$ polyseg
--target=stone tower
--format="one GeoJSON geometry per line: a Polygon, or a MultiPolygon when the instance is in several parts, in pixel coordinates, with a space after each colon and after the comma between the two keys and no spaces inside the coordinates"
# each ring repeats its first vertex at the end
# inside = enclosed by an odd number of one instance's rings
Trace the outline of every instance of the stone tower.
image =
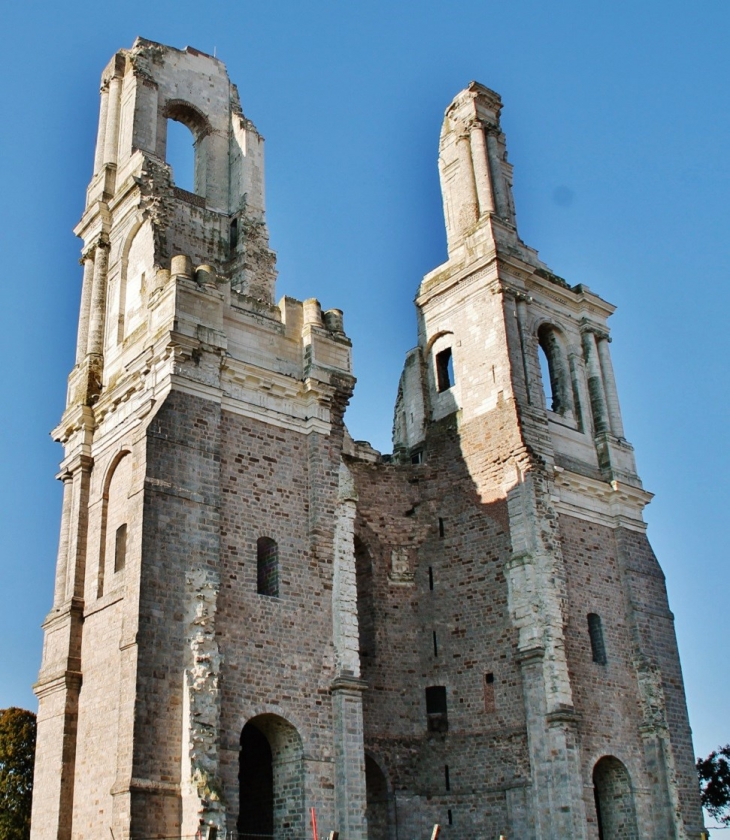
{"type": "Polygon", "coordinates": [[[364,838],[365,799],[354,560],[343,548],[352,525],[347,490],[339,485],[344,410],[353,387],[350,346],[338,309],[323,313],[317,300],[273,302],[275,270],[264,217],[263,140],[244,113],[222,62],[192,49],[180,51],[141,39],[115,56],[102,75],[100,120],[94,171],[78,233],[83,241],[83,285],[76,362],[69,380],[67,408],[54,436],[65,446],[63,512],[54,604],[46,622],[43,662],[36,690],[40,705],[33,838],[138,838],[194,836],[200,828],[303,838],[312,806],[322,829],[338,827],[347,838],[364,838]],[[190,129],[195,148],[195,193],[177,188],[165,160],[167,120],[178,120],[190,129]],[[268,761],[269,792],[249,785],[246,802],[239,802],[240,780],[268,761]]]}
{"type": "Polygon", "coordinates": [[[456,837],[564,840],[699,838],[702,824],[679,658],[662,573],[646,538],[642,510],[652,496],[643,490],[622,424],[610,355],[607,319],[615,309],[582,284],[572,286],[552,272],[518,237],[498,94],[474,82],[447,108],[441,134],[439,161],[449,260],[423,278],[417,296],[418,346],[407,355],[395,409],[393,463],[384,463],[363,448],[345,455],[358,495],[355,541],[361,639],[369,823],[400,837],[425,837],[428,824],[440,823],[456,837]]]}
{"type": "Polygon", "coordinates": [[[459,840],[599,840],[699,838],[702,827],[681,673],[661,571],[646,539],[641,510],[647,502],[622,425],[605,324],[614,308],[582,285],[571,286],[551,272],[518,237],[497,94],[473,82],[446,110],[439,155],[449,260],[424,278],[418,293],[419,345],[407,355],[396,406],[392,457],[349,439],[342,418],[355,382],[341,312],[287,298],[274,305],[275,264],[264,219],[263,140],[243,114],[222,62],[189,48],[183,52],[140,39],[114,57],[102,76],[100,123],[93,176],[79,227],[84,269],[76,364],[70,376],[66,411],[55,434],[65,447],[63,512],[53,608],[45,622],[32,840],[261,837],[303,840],[314,808],[321,834],[337,829],[342,840],[411,840],[428,837],[434,823],[459,840]],[[168,120],[188,126],[195,148],[195,192],[178,188],[165,158],[168,120]]]}

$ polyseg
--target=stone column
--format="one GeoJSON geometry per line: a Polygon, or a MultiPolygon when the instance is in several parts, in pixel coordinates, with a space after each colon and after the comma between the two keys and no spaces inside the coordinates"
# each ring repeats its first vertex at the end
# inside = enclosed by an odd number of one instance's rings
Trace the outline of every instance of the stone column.
{"type": "Polygon", "coordinates": [[[101,89],[100,112],[94,162],[94,174],[96,175],[102,168],[104,161],[105,139],[107,119],[108,115],[109,87],[105,84],[101,89]]]}
{"type": "Polygon", "coordinates": [[[478,205],[471,148],[470,136],[467,132],[457,138],[457,151],[461,176],[460,180],[461,190],[457,200],[459,205],[458,218],[459,229],[462,234],[474,225],[478,217],[478,205]]]}
{"type": "Polygon", "coordinates": [[[615,377],[608,345],[610,341],[609,336],[601,335],[597,337],[597,347],[600,366],[605,392],[608,415],[611,431],[616,437],[624,438],[624,430],[620,410],[615,377]]]}
{"type": "Polygon", "coordinates": [[[87,355],[102,355],[104,346],[104,334],[109,251],[109,244],[105,237],[100,237],[96,247],[96,253],[94,263],[94,270],[90,309],[87,348],[87,355]]]}
{"type": "Polygon", "coordinates": [[[121,95],[122,79],[115,76],[110,80],[109,85],[107,116],[104,139],[103,164],[116,164],[117,158],[119,136],[119,121],[121,102],[121,95]]]}
{"type": "Polygon", "coordinates": [[[496,211],[497,215],[504,219],[509,218],[509,204],[506,193],[499,151],[499,146],[498,139],[494,131],[487,129],[487,144],[489,165],[491,170],[492,182],[496,211]]]}
{"type": "Polygon", "coordinates": [[[471,152],[480,216],[495,212],[494,200],[490,173],[487,158],[487,150],[483,124],[477,121],[470,126],[470,138],[471,152]]]}
{"type": "Polygon", "coordinates": [[[583,334],[583,347],[588,379],[588,387],[594,422],[594,428],[596,435],[609,431],[608,413],[600,362],[594,332],[590,329],[584,329],[583,334]]]}
{"type": "Polygon", "coordinates": [[[80,364],[85,358],[87,350],[91,301],[94,271],[94,253],[93,248],[83,256],[83,275],[79,322],[77,335],[76,358],[76,365],[80,364]]]}
{"type": "Polygon", "coordinates": [[[73,501],[73,475],[69,472],[65,472],[58,477],[63,481],[63,494],[61,526],[58,551],[56,574],[53,605],[55,609],[60,609],[66,598],[68,566],[69,533],[73,501]]]}

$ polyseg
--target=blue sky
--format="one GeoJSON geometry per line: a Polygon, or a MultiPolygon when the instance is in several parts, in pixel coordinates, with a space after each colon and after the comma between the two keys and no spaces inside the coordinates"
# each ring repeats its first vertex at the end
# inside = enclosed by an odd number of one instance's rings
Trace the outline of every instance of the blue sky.
{"type": "Polygon", "coordinates": [[[727,549],[728,474],[727,418],[730,407],[727,370],[730,251],[729,77],[730,5],[722,2],[633,2],[441,1],[188,2],[54,3],[3,4],[0,102],[2,106],[0,236],[3,269],[0,344],[2,482],[0,486],[0,639],[0,705],[36,706],[30,689],[40,662],[42,620],[50,606],[60,510],[60,484],[53,479],[62,450],[48,436],[63,411],[66,377],[72,366],[80,285],[79,244],[70,231],[80,217],[93,158],[100,72],[112,55],[139,35],[182,48],[188,44],[222,57],[239,88],[244,110],[266,137],[268,220],[279,269],[278,294],[319,298],[326,308],[343,308],[359,383],[347,418],[352,434],[388,452],[393,403],[403,355],[415,342],[414,295],[421,276],[446,258],[436,160],[441,117],[452,97],[473,78],[502,93],[520,234],[569,283],[584,283],[619,307],[613,319],[613,355],[626,429],[646,488],[658,494],[647,511],[650,537],[665,571],[677,626],[697,755],[730,741],[728,718],[730,624],[725,618],[730,591],[727,549]]]}

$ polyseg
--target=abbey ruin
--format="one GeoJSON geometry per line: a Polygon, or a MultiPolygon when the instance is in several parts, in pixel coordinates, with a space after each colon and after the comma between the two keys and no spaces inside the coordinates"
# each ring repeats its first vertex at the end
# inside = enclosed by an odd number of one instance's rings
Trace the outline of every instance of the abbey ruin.
{"type": "Polygon", "coordinates": [[[275,295],[275,262],[265,221],[262,138],[245,115],[222,61],[190,48],[181,51],[139,38],[104,69],[94,171],[77,234],[82,240],[83,280],[75,366],[69,377],[67,407],[53,436],[65,446],[60,475],[64,490],[54,603],[46,620],[42,666],[36,688],[40,706],[32,840],[146,840],[154,838],[310,838],[312,809],[322,838],[336,830],[342,840],[425,840],[438,823],[442,837],[463,840],[699,840],[703,829],[680,664],[661,570],[647,540],[642,511],[652,496],[643,489],[622,423],[606,323],[615,308],[582,283],[572,285],[553,273],[518,236],[498,94],[473,82],[446,109],[438,151],[449,258],[424,278],[417,293],[418,333],[398,386],[392,455],[382,455],[346,432],[345,411],[355,384],[342,311],[275,295]],[[176,187],[165,156],[168,121],[187,125],[195,140],[195,191],[176,187]]]}

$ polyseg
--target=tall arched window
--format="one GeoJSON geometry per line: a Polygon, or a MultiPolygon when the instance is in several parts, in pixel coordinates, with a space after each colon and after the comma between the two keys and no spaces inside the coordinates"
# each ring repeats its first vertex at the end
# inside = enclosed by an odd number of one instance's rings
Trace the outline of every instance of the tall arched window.
{"type": "Polygon", "coordinates": [[[173,180],[175,185],[189,192],[195,192],[195,153],[194,138],[190,129],[182,123],[170,118],[167,122],[167,140],[166,161],[173,169],[173,180]]]}
{"type": "Polygon", "coordinates": [[[277,542],[269,537],[262,537],[257,540],[257,594],[275,597],[279,597],[278,550],[277,542]]]}
{"type": "Polygon", "coordinates": [[[591,645],[592,655],[593,661],[604,666],[607,662],[606,651],[601,619],[599,615],[592,613],[587,616],[589,636],[591,645]]]}
{"type": "Polygon", "coordinates": [[[207,118],[193,106],[181,100],[174,100],[167,103],[163,113],[166,117],[165,159],[172,168],[174,184],[181,189],[202,197],[206,196],[207,163],[210,128],[207,118]]]}
{"type": "Polygon", "coordinates": [[[123,581],[121,573],[125,568],[129,551],[129,542],[128,525],[131,513],[130,496],[132,485],[132,459],[127,451],[118,455],[105,479],[105,489],[103,493],[98,574],[97,581],[97,596],[101,597],[105,592],[110,590],[123,581]]]}
{"type": "Polygon", "coordinates": [[[558,414],[572,416],[573,410],[572,388],[567,361],[556,329],[551,324],[542,324],[537,335],[542,372],[542,376],[547,408],[558,414]],[[547,376],[544,374],[547,367],[547,376]]]}

